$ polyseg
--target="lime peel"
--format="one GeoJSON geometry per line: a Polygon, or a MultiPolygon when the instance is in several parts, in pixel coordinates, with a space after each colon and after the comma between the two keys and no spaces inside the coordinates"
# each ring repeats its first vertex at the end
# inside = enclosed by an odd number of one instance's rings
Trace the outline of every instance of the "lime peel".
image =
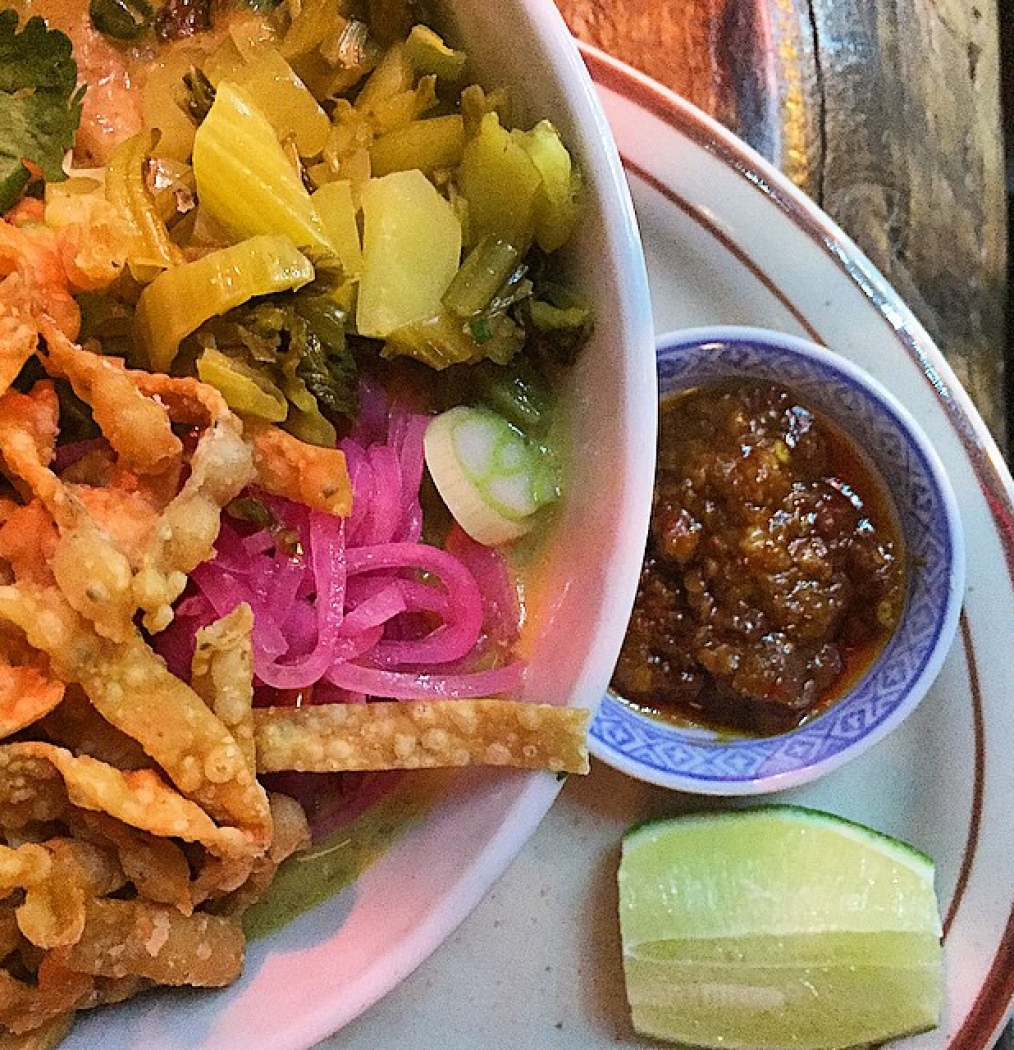
{"type": "Polygon", "coordinates": [[[732,812],[700,814],[639,825],[625,835],[619,874],[620,918],[626,985],[636,1031],[688,1045],[743,1050],[836,1050],[928,1030],[938,1024],[942,986],[941,922],[933,884],[934,862],[918,850],[873,830],[832,815],[795,806],[773,805],[732,812]]]}

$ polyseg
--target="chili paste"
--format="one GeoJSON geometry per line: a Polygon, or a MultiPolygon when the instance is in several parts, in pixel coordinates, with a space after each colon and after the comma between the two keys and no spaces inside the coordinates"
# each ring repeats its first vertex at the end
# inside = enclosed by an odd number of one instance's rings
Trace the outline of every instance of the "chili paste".
{"type": "Polygon", "coordinates": [[[884,488],[848,438],[785,389],[765,383],[738,380],[682,393],[662,402],[657,476],[649,540],[633,614],[613,680],[615,693],[641,710],[713,727],[766,734],[788,730],[834,701],[869,664],[897,626],[904,602],[905,582],[900,536],[884,488]]]}

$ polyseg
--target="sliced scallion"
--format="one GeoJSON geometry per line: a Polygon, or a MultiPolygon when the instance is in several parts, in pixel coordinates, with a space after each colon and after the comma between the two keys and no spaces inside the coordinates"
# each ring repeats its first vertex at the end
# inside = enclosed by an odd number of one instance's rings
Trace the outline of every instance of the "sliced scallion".
{"type": "Polygon", "coordinates": [[[529,531],[538,510],[559,497],[559,483],[550,458],[544,449],[501,416],[486,408],[458,406],[434,418],[428,426],[425,437],[425,455],[427,467],[439,493],[459,525],[477,542],[492,546],[516,540],[529,531]]]}

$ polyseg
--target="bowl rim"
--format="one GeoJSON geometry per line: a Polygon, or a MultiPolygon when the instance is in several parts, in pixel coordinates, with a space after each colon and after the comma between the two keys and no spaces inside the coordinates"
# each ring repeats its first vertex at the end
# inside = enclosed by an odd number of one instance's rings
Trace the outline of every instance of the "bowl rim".
{"type": "MultiPolygon", "coordinates": [[[[656,337],[656,363],[668,354],[701,350],[711,343],[725,352],[738,346],[765,347],[802,358],[856,386],[903,430],[922,460],[925,472],[936,494],[948,543],[948,584],[942,609],[937,617],[936,636],[924,662],[891,713],[833,753],[815,761],[801,760],[798,766],[768,774],[736,776],[660,769],[626,753],[601,736],[599,720],[605,715],[654,730],[654,735],[665,734],[684,745],[701,746],[694,733],[635,710],[607,690],[598,715],[589,732],[589,749],[593,756],[630,776],[655,785],[701,795],[730,797],[770,793],[809,783],[848,762],[893,731],[921,702],[939,673],[951,647],[958,628],[965,583],[965,555],[964,532],[957,498],[939,454],[911,412],[872,374],[831,349],[801,337],[759,326],[715,325],[672,330],[656,337]]],[[[766,740],[781,741],[799,731],[794,730],[767,738],[745,738],[755,746],[766,740]]],[[[804,725],[820,725],[836,705],[804,725]]],[[[730,364],[727,374],[749,374],[750,370],[730,364]]],[[[668,395],[660,381],[660,399],[668,395]]],[[[721,743],[712,741],[707,747],[722,747],[721,743]]],[[[836,422],[836,413],[824,410],[836,422]]]]}

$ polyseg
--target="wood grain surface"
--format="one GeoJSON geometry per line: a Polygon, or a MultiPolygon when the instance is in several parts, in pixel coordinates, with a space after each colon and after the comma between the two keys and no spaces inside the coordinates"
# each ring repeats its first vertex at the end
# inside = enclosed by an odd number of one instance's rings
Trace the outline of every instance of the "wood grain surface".
{"type": "Polygon", "coordinates": [[[850,234],[908,303],[950,360],[1002,447],[1006,445],[1004,402],[1004,305],[1006,290],[1006,208],[1000,114],[997,0],[568,0],[557,1],[573,32],[654,77],[724,122],[784,171],[850,234]]]}

